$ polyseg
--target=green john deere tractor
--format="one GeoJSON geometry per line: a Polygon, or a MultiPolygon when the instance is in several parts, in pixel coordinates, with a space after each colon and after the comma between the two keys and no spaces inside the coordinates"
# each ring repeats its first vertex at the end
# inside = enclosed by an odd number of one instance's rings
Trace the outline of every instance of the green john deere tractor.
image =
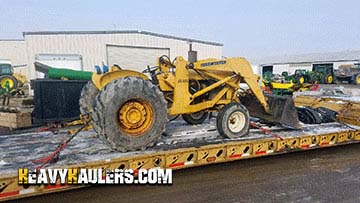
{"type": "Polygon", "coordinates": [[[18,80],[13,76],[14,72],[13,68],[11,64],[11,63],[3,61],[4,62],[0,62],[0,95],[6,92],[10,92],[12,90],[17,88],[18,84],[18,80]]]}

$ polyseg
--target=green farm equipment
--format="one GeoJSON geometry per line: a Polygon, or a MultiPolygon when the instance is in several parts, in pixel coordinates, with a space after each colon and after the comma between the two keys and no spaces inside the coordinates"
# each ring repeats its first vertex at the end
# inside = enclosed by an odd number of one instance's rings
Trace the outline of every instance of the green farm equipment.
{"type": "Polygon", "coordinates": [[[35,70],[37,71],[45,74],[45,78],[56,79],[75,80],[91,80],[91,79],[93,72],[89,71],[81,71],[69,69],[61,68],[57,68],[49,66],[45,64],[39,62],[35,62],[34,64],[35,66],[35,70]]]}

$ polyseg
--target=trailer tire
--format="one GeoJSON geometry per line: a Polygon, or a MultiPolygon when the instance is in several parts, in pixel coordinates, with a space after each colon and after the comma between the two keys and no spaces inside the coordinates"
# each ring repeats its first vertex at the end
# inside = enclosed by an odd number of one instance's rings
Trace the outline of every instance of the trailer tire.
{"type": "Polygon", "coordinates": [[[249,114],[248,110],[242,105],[238,103],[232,103],[225,105],[219,112],[217,118],[217,128],[220,134],[221,135],[227,138],[237,138],[242,137],[248,134],[249,130],[249,122],[250,124],[249,114]]]}
{"type": "Polygon", "coordinates": [[[199,112],[198,112],[190,114],[183,114],[182,116],[183,120],[187,122],[188,124],[193,125],[202,124],[208,117],[209,113],[205,111],[201,111],[199,112]]]}
{"type": "Polygon", "coordinates": [[[93,109],[96,97],[98,95],[99,91],[96,87],[92,82],[93,81],[89,81],[83,88],[81,92],[79,101],[80,111],[83,115],[87,114],[93,111],[93,109]]]}
{"type": "Polygon", "coordinates": [[[108,84],[101,90],[96,99],[94,107],[93,120],[94,129],[101,137],[105,138],[112,148],[117,151],[127,152],[126,151],[142,150],[154,145],[164,131],[167,121],[167,105],[162,92],[153,84],[149,81],[136,77],[125,77],[113,81],[108,84]]]}

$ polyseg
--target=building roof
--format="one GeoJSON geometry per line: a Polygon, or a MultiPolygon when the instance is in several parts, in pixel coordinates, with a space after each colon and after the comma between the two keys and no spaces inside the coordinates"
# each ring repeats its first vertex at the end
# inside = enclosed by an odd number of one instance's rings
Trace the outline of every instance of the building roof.
{"type": "Polygon", "coordinates": [[[332,62],[351,61],[360,60],[360,51],[345,51],[341,52],[337,52],[319,53],[311,53],[307,54],[291,55],[277,56],[258,58],[250,59],[251,64],[264,65],[271,65],[284,64],[305,63],[315,63],[332,62]]]}
{"type": "Polygon", "coordinates": [[[24,39],[0,39],[0,41],[14,41],[19,42],[17,41],[24,42],[24,39]]]}
{"type": "Polygon", "coordinates": [[[47,31],[27,32],[23,32],[23,36],[30,35],[68,35],[89,34],[141,34],[148,35],[165,38],[172,39],[180,40],[184,41],[191,42],[206,44],[217,46],[223,46],[223,44],[215,42],[206,41],[193,39],[180,37],[156,33],[146,31],[132,30],[113,30],[109,31],[47,31]]]}

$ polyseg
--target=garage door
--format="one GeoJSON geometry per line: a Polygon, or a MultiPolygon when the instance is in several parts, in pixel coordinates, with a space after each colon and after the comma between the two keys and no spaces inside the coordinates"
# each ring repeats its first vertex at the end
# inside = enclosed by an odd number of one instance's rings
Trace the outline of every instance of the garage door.
{"type": "Polygon", "coordinates": [[[147,47],[127,46],[107,45],[106,50],[107,48],[107,61],[109,66],[116,64],[124,69],[128,69],[142,72],[147,66],[147,65],[154,66],[156,65],[156,59],[162,55],[168,55],[169,57],[170,52],[170,48],[147,47]]]}

